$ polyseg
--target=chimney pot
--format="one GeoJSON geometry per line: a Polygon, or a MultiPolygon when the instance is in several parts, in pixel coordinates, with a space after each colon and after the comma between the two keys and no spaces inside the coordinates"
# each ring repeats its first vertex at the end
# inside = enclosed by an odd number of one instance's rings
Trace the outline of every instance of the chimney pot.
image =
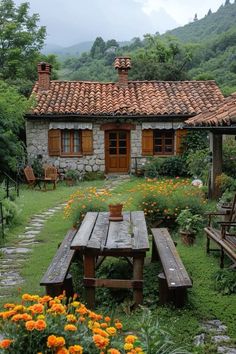
{"type": "Polygon", "coordinates": [[[114,66],[118,71],[118,85],[122,87],[124,87],[128,85],[128,70],[132,69],[131,68],[131,61],[130,57],[119,57],[115,59],[114,66]]]}
{"type": "Polygon", "coordinates": [[[39,90],[44,91],[45,91],[49,90],[50,84],[51,66],[51,65],[45,62],[40,62],[38,65],[38,82],[39,90]]]}

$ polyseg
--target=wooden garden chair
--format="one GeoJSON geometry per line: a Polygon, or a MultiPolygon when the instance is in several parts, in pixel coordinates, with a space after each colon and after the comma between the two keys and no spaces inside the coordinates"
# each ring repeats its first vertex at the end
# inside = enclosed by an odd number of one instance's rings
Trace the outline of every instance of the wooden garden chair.
{"type": "Polygon", "coordinates": [[[33,171],[32,167],[28,166],[27,166],[24,168],[24,172],[26,180],[29,186],[30,187],[34,188],[38,185],[41,190],[41,187],[40,182],[43,180],[40,178],[36,178],[33,171]]]}
{"type": "Polygon", "coordinates": [[[58,173],[56,167],[52,166],[47,166],[44,171],[45,171],[44,179],[45,187],[46,190],[46,183],[52,183],[53,185],[53,189],[56,189],[56,184],[58,180],[58,173]]]}

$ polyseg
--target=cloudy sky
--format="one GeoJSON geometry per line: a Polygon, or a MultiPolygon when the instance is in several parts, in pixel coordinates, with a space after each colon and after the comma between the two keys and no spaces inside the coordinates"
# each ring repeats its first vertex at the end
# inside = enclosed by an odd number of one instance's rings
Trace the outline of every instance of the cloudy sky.
{"type": "Polygon", "coordinates": [[[203,17],[211,9],[214,13],[225,0],[67,0],[14,0],[17,5],[26,1],[30,2],[30,12],[40,14],[40,24],[47,26],[47,42],[63,46],[69,46],[80,42],[93,40],[98,36],[102,36],[105,40],[113,38],[120,40],[129,40],[134,37],[142,37],[146,33],[165,32],[165,31],[187,23],[193,20],[195,13],[197,13],[199,19],[203,17]]]}

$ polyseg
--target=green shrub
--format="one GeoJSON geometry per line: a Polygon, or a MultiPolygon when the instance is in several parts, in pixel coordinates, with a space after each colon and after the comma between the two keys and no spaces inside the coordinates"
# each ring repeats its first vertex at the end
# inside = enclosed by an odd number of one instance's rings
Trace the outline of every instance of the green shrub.
{"type": "Polygon", "coordinates": [[[149,157],[144,167],[144,175],[149,178],[155,178],[159,177],[160,173],[160,169],[162,164],[163,164],[164,160],[163,158],[153,157],[149,157]]]}
{"type": "Polygon", "coordinates": [[[180,176],[180,177],[187,176],[186,161],[184,157],[182,156],[174,156],[167,158],[163,159],[163,163],[161,164],[160,169],[159,171],[160,175],[173,177],[180,176]]]}
{"type": "Polygon", "coordinates": [[[188,171],[189,175],[200,178],[206,185],[206,183],[208,178],[210,165],[209,151],[208,149],[204,149],[202,150],[198,150],[190,152],[187,156],[186,163],[187,163],[188,171]]]}
{"type": "Polygon", "coordinates": [[[19,210],[17,205],[12,201],[9,199],[4,199],[3,201],[2,199],[3,210],[3,214],[5,221],[6,225],[8,226],[17,222],[17,218],[19,214],[19,210]]]}
{"type": "Polygon", "coordinates": [[[235,186],[235,182],[233,178],[229,176],[224,173],[222,173],[222,174],[216,177],[216,184],[219,188],[221,192],[222,193],[223,193],[227,190],[235,190],[236,184],[235,186]]]}
{"type": "Polygon", "coordinates": [[[38,158],[37,158],[33,160],[31,164],[32,168],[34,172],[34,175],[37,177],[42,177],[44,175],[44,171],[42,161],[42,159],[38,158]]]}
{"type": "Polygon", "coordinates": [[[83,180],[88,181],[101,180],[105,179],[105,175],[104,172],[99,171],[97,172],[86,172],[83,177],[83,180]]]}
{"type": "Polygon", "coordinates": [[[67,170],[65,174],[65,178],[68,179],[72,179],[70,180],[77,181],[79,179],[79,175],[78,171],[74,170],[67,170]]]}
{"type": "Polygon", "coordinates": [[[223,143],[223,169],[224,173],[231,177],[236,178],[236,157],[235,159],[236,153],[236,142],[234,138],[232,137],[227,137],[223,143]]]}
{"type": "Polygon", "coordinates": [[[234,294],[236,293],[236,273],[234,270],[226,269],[221,269],[216,272],[214,276],[215,284],[215,289],[225,295],[234,294]]]}

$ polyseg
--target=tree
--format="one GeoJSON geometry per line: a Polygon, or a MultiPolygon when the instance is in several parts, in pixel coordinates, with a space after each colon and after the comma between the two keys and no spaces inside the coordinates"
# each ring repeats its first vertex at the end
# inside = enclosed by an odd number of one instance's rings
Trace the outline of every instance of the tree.
{"type": "Polygon", "coordinates": [[[29,73],[32,73],[32,62],[34,65],[34,70],[35,72],[36,63],[40,54],[39,52],[43,46],[46,33],[45,27],[38,27],[37,23],[39,20],[39,15],[35,14],[31,16],[29,14],[29,3],[23,3],[18,6],[20,7],[15,6],[13,0],[0,0],[0,78],[4,80],[14,80],[16,77],[25,79],[29,77],[29,73]]]}
{"type": "Polygon", "coordinates": [[[24,151],[24,147],[22,142],[20,141],[19,136],[21,130],[24,126],[24,120],[23,118],[24,114],[32,103],[32,101],[29,101],[18,93],[16,89],[11,87],[3,81],[0,81],[0,170],[8,172],[16,170],[17,163],[23,155],[24,151]]]}
{"type": "Polygon", "coordinates": [[[198,21],[197,12],[194,17],[194,22],[198,21]]]}
{"type": "Polygon", "coordinates": [[[230,0],[226,0],[225,2],[225,6],[230,5],[230,3],[231,5],[230,0]]]}
{"type": "Polygon", "coordinates": [[[191,54],[189,50],[178,42],[177,40],[171,37],[165,40],[161,40],[159,36],[145,35],[145,39],[146,47],[139,49],[132,53],[132,69],[129,75],[133,80],[178,80],[187,79],[186,75],[187,65],[191,59],[191,54]]]}
{"type": "Polygon", "coordinates": [[[207,16],[211,15],[212,13],[211,9],[210,8],[207,14],[207,16]]]}
{"type": "Polygon", "coordinates": [[[92,47],[90,51],[90,54],[92,58],[98,58],[102,57],[102,56],[105,52],[106,48],[106,44],[102,38],[103,37],[97,37],[94,42],[92,47]]]}
{"type": "Polygon", "coordinates": [[[115,48],[119,48],[119,44],[118,43],[115,39],[110,39],[112,40],[108,40],[106,43],[106,50],[114,47],[115,48]]]}

